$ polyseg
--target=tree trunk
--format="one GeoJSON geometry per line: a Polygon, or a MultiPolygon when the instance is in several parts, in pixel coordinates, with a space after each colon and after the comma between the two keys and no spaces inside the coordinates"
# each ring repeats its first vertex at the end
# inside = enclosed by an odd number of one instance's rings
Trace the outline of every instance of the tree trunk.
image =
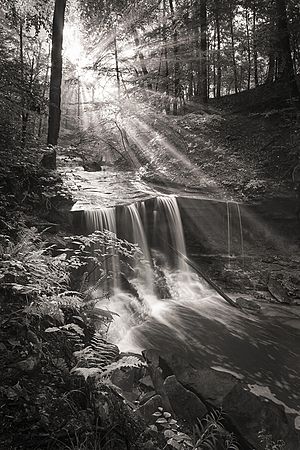
{"type": "MultiPolygon", "coordinates": [[[[55,6],[53,20],[52,42],[51,63],[50,89],[49,100],[48,140],[47,141],[48,145],[57,145],[60,127],[61,109],[61,92],[62,70],[62,53],[63,35],[66,0],[55,0],[55,6]]],[[[53,154],[52,163],[47,160],[47,166],[51,165],[51,168],[56,168],[56,153],[54,150],[53,154]]],[[[43,160],[41,164],[45,164],[43,160]]]]}
{"type": "Polygon", "coordinates": [[[233,7],[234,6],[230,5],[230,24],[231,44],[232,62],[233,66],[234,82],[235,93],[238,93],[238,82],[237,69],[235,53],[235,48],[234,33],[233,18],[234,16],[233,11],[233,7]]]}
{"type": "Polygon", "coordinates": [[[255,86],[256,88],[259,84],[258,75],[258,60],[257,45],[256,26],[256,17],[257,13],[256,8],[256,3],[254,0],[253,5],[253,52],[254,72],[254,80],[255,86]]]}
{"type": "Polygon", "coordinates": [[[217,80],[216,85],[217,83],[216,96],[219,98],[221,95],[222,70],[221,65],[221,42],[220,23],[219,8],[219,4],[218,0],[216,0],[215,5],[215,20],[216,24],[217,44],[217,58],[216,62],[217,66],[217,80]]]}
{"type": "Polygon", "coordinates": [[[248,63],[247,80],[247,89],[249,90],[251,86],[251,50],[250,39],[249,20],[249,12],[247,7],[246,9],[246,26],[247,46],[247,59],[248,63]]]}
{"type": "MultiPolygon", "coordinates": [[[[49,71],[50,67],[50,63],[51,47],[49,43],[49,47],[47,59],[47,65],[44,80],[43,80],[42,99],[43,105],[45,100],[47,87],[48,81],[49,71]]],[[[43,123],[43,114],[41,113],[39,121],[38,133],[38,137],[41,137],[42,133],[43,123]]]]}
{"type": "Polygon", "coordinates": [[[173,38],[174,65],[174,91],[173,114],[177,116],[178,110],[178,99],[180,95],[180,75],[179,70],[180,68],[178,56],[178,38],[177,23],[175,17],[175,13],[174,9],[173,0],[169,0],[170,10],[172,18],[173,38]]]}
{"type": "Polygon", "coordinates": [[[117,32],[115,28],[114,37],[114,48],[115,66],[116,74],[118,93],[118,99],[120,103],[121,91],[121,83],[119,65],[118,55],[117,40],[117,32]]]}
{"type": "Polygon", "coordinates": [[[21,147],[23,148],[25,147],[26,139],[26,132],[27,128],[28,114],[26,110],[25,87],[25,82],[24,61],[24,57],[23,34],[23,23],[21,18],[20,22],[19,33],[20,56],[21,81],[21,87],[22,85],[21,94],[21,117],[22,121],[21,126],[21,147]]]}
{"type": "Polygon", "coordinates": [[[268,58],[268,70],[266,79],[265,83],[271,83],[276,80],[277,77],[276,72],[276,55],[277,51],[276,51],[274,43],[275,27],[275,16],[274,11],[272,11],[270,19],[269,41],[268,58]]]}
{"type": "MultiPolygon", "coordinates": [[[[163,29],[163,43],[164,49],[165,69],[165,94],[166,98],[164,104],[165,102],[165,108],[166,114],[170,114],[170,103],[169,90],[170,92],[169,85],[169,65],[168,58],[167,37],[167,32],[165,23],[164,22],[163,29]]],[[[163,0],[163,15],[165,19],[166,17],[166,0],[163,0]]]]}
{"type": "Polygon", "coordinates": [[[201,32],[200,47],[201,71],[201,99],[203,103],[207,103],[208,99],[208,56],[207,27],[207,0],[201,0],[200,5],[200,28],[201,32]]]}
{"type": "Polygon", "coordinates": [[[148,89],[152,90],[152,85],[149,79],[149,73],[145,64],[145,61],[144,56],[141,50],[140,49],[140,41],[138,35],[138,33],[136,29],[133,30],[134,39],[137,50],[142,72],[144,77],[147,82],[147,85],[148,89]]]}
{"type": "Polygon", "coordinates": [[[213,56],[212,60],[213,70],[213,97],[216,98],[216,60],[216,27],[214,27],[213,39],[212,52],[213,56]]]}
{"type": "Polygon", "coordinates": [[[275,56],[273,52],[270,52],[269,55],[268,67],[268,71],[266,81],[266,83],[271,83],[274,81],[275,75],[275,69],[276,65],[275,56]]]}
{"type": "Polygon", "coordinates": [[[286,0],[276,0],[277,31],[277,43],[279,50],[279,79],[283,81],[289,81],[287,82],[295,81],[295,76],[293,68],[293,64],[291,54],[290,38],[289,34],[287,13],[286,6],[286,0]]]}

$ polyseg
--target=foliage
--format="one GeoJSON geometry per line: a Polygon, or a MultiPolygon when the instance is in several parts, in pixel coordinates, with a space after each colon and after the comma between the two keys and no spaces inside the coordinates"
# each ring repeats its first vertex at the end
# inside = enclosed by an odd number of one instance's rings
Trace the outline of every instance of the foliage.
{"type": "Polygon", "coordinates": [[[10,240],[8,236],[1,236],[0,251],[1,260],[0,267],[0,280],[2,285],[20,294],[25,294],[40,300],[50,297],[56,296],[66,288],[68,283],[68,276],[66,270],[66,264],[63,257],[52,258],[49,254],[49,249],[42,240],[40,235],[35,228],[30,229],[25,229],[19,233],[18,238],[16,243],[10,240]]]}
{"type": "Polygon", "coordinates": [[[177,450],[186,450],[190,449],[197,450],[202,450],[206,449],[211,450],[221,449],[228,450],[239,450],[234,434],[228,432],[223,425],[223,417],[221,411],[213,411],[201,420],[198,419],[198,423],[194,428],[194,432],[192,437],[189,435],[180,431],[180,427],[178,423],[169,412],[165,412],[162,407],[159,407],[157,412],[152,415],[157,417],[156,424],[151,429],[157,433],[160,427],[163,431],[164,436],[167,441],[167,445],[177,450]]]}
{"type": "Polygon", "coordinates": [[[285,442],[283,440],[273,441],[273,439],[272,435],[268,434],[263,428],[258,434],[259,439],[261,443],[265,445],[265,450],[283,450],[286,446],[285,442]]]}
{"type": "MultiPolygon", "coordinates": [[[[64,238],[68,247],[61,250],[68,255],[68,261],[70,268],[74,269],[75,273],[81,273],[82,275],[80,279],[79,288],[81,292],[84,292],[84,296],[86,300],[93,300],[95,304],[98,299],[94,294],[109,280],[112,280],[114,275],[113,270],[113,258],[120,257],[121,274],[127,278],[133,271],[133,266],[135,261],[143,261],[143,254],[137,245],[116,237],[115,234],[107,230],[101,231],[97,230],[88,236],[78,236],[64,238]]],[[[101,307],[94,310],[95,314],[105,317],[110,321],[114,318],[111,312],[101,310],[101,307]]],[[[109,296],[111,284],[106,287],[109,296]]]]}

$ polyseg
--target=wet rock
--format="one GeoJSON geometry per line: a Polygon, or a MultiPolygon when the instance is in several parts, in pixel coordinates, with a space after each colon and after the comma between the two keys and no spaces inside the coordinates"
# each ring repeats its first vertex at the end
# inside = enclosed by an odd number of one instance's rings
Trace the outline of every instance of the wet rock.
{"type": "Polygon", "coordinates": [[[244,388],[239,384],[232,389],[224,399],[223,404],[223,411],[229,418],[235,428],[245,440],[249,443],[250,447],[259,450],[265,450],[265,444],[261,443],[258,434],[262,430],[266,430],[266,434],[272,435],[272,441],[284,440],[285,444],[284,450],[298,450],[300,447],[300,442],[299,435],[294,428],[292,419],[286,415],[283,407],[272,402],[264,398],[257,396],[244,388]]]}
{"type": "Polygon", "coordinates": [[[180,383],[190,390],[198,395],[202,399],[214,406],[217,407],[221,406],[223,400],[226,396],[236,385],[238,381],[234,376],[228,373],[218,371],[208,368],[195,368],[188,364],[185,360],[181,359],[174,355],[164,356],[164,359],[167,365],[173,372],[180,383]]]}
{"type": "Polygon", "coordinates": [[[291,304],[295,304],[299,303],[300,297],[300,278],[298,273],[284,271],[278,272],[271,272],[269,276],[268,285],[268,289],[271,294],[278,302],[282,303],[291,304]]]}
{"type": "Polygon", "coordinates": [[[167,394],[173,411],[178,418],[185,420],[189,423],[195,423],[199,417],[200,420],[207,412],[207,408],[197,396],[193,393],[185,388],[182,384],[178,382],[174,375],[166,378],[164,385],[167,394]]]}
{"type": "Polygon", "coordinates": [[[257,313],[261,310],[261,306],[252,300],[247,299],[243,297],[237,297],[236,300],[237,305],[243,309],[248,310],[252,312],[257,313]]]}
{"type": "Polygon", "coordinates": [[[159,407],[162,407],[162,399],[160,395],[156,395],[153,397],[144,404],[140,406],[137,410],[137,411],[143,418],[147,424],[154,424],[156,420],[156,417],[152,415],[157,411],[159,407]]]}
{"type": "Polygon", "coordinates": [[[268,281],[268,289],[271,294],[278,302],[283,303],[289,303],[288,298],[288,294],[285,289],[282,285],[278,278],[278,275],[272,274],[271,274],[268,281]]]}

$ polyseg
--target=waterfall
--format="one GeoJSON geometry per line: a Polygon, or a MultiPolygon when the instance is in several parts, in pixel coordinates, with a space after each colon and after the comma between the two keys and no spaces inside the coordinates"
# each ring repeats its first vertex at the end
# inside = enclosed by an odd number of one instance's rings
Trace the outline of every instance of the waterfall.
{"type": "MultiPolygon", "coordinates": [[[[125,207],[125,218],[124,229],[128,231],[130,235],[126,238],[133,243],[138,245],[144,256],[145,263],[140,267],[136,265],[135,270],[140,272],[140,276],[144,281],[145,286],[148,294],[153,294],[154,290],[153,281],[152,265],[150,251],[148,244],[148,240],[146,235],[145,230],[139,211],[138,204],[132,204],[125,207]]],[[[145,221],[145,214],[144,219],[145,221]]]]}
{"type": "MultiPolygon", "coordinates": [[[[104,299],[99,302],[99,308],[106,307],[110,310],[118,313],[120,318],[116,317],[110,329],[111,337],[118,343],[124,336],[138,321],[148,317],[153,317],[161,314],[165,299],[175,299],[180,298],[190,299],[192,294],[189,288],[192,276],[186,261],[186,249],[182,223],[176,196],[161,196],[146,203],[140,202],[113,208],[102,208],[84,211],[85,220],[87,233],[106,230],[113,232],[117,237],[138,245],[143,254],[143,259],[130,262],[133,272],[128,280],[122,274],[122,257],[118,257],[114,252],[114,247],[104,251],[112,253],[112,257],[105,263],[103,268],[109,276],[104,282],[105,292],[110,295],[96,295],[104,299]]],[[[93,283],[97,282],[94,276],[93,283]]]]}
{"type": "MultiPolygon", "coordinates": [[[[97,230],[102,231],[106,230],[111,232],[117,235],[116,214],[116,208],[99,208],[101,209],[89,210],[85,210],[84,215],[87,233],[90,234],[97,230]]],[[[105,281],[104,279],[104,284],[106,291],[111,291],[119,286],[119,282],[120,264],[118,255],[116,255],[113,248],[110,251],[112,257],[105,259],[103,269],[107,275],[105,281]],[[107,274],[111,274],[112,278],[107,274]]],[[[94,270],[90,281],[95,284],[99,278],[99,270],[94,270]]]]}
{"type": "Polygon", "coordinates": [[[116,220],[116,212],[115,208],[100,208],[102,209],[89,210],[85,210],[84,213],[87,232],[90,233],[94,232],[96,230],[101,230],[99,231],[107,230],[112,232],[116,234],[117,233],[116,220]]]}
{"type": "Polygon", "coordinates": [[[183,272],[188,272],[189,270],[186,261],[186,249],[182,223],[179,208],[177,202],[176,197],[172,196],[161,196],[156,199],[156,209],[154,219],[154,234],[159,246],[163,245],[165,254],[171,256],[171,258],[175,263],[175,268],[183,272]]]}
{"type": "Polygon", "coordinates": [[[230,268],[230,261],[231,257],[236,255],[238,253],[241,257],[244,262],[244,241],[243,232],[242,219],[240,207],[237,202],[231,201],[233,202],[227,202],[226,206],[227,220],[227,248],[228,254],[229,266],[230,268]],[[236,221],[234,213],[236,209],[236,221]],[[233,232],[237,229],[237,233],[233,232]],[[239,244],[239,249],[237,248],[239,244]]]}

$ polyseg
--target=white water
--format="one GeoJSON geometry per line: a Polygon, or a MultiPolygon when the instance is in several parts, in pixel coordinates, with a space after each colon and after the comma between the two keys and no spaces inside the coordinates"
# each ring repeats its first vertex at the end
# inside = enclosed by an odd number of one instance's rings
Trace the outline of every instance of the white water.
{"type": "MultiPolygon", "coordinates": [[[[127,292],[122,291],[118,276],[121,271],[119,257],[113,256],[112,261],[105,265],[104,270],[113,270],[113,285],[107,280],[105,286],[111,293],[109,300],[105,298],[101,303],[101,307],[105,306],[109,309],[119,314],[121,318],[116,318],[110,329],[111,338],[116,342],[125,341],[124,337],[132,328],[136,319],[143,320],[150,317],[163,317],[163,313],[169,300],[162,301],[155,291],[155,274],[153,270],[152,255],[158,256],[161,274],[165,277],[165,284],[169,291],[173,301],[177,301],[191,298],[191,274],[186,259],[186,247],[180,213],[175,196],[162,196],[155,199],[152,214],[153,218],[152,237],[150,240],[146,206],[144,202],[123,206],[117,220],[116,208],[104,208],[84,212],[87,231],[91,233],[96,230],[108,230],[133,243],[138,245],[143,254],[143,261],[134,264],[134,273],[130,282],[138,294],[138,300],[127,292]],[[155,251],[148,244],[152,240],[155,251]]],[[[199,282],[196,289],[192,292],[199,295],[199,282]]]]}
{"type": "MultiPolygon", "coordinates": [[[[239,329],[237,338],[241,339],[243,335],[242,327],[237,325],[242,319],[243,314],[238,312],[234,316],[225,302],[194,272],[190,268],[187,262],[185,241],[180,212],[175,196],[163,196],[155,198],[153,210],[148,213],[153,216],[152,249],[149,244],[150,239],[146,232],[148,228],[146,207],[144,203],[139,203],[123,206],[118,219],[115,208],[106,208],[84,212],[89,232],[106,229],[139,246],[143,254],[143,261],[134,264],[134,274],[130,281],[138,295],[138,300],[131,294],[121,289],[121,285],[115,281],[121,269],[118,258],[113,258],[114,283],[111,287],[111,294],[109,299],[104,299],[101,303],[101,307],[105,307],[119,314],[115,319],[110,329],[110,338],[119,345],[121,350],[132,350],[137,348],[133,338],[135,327],[146,320],[155,320],[174,332],[181,341],[187,341],[189,330],[180,325],[186,318],[181,316],[182,308],[188,308],[192,314],[201,313],[202,317],[213,320],[227,327],[234,335],[239,329]],[[155,290],[155,275],[152,262],[153,255],[159,263],[169,295],[167,299],[161,299],[155,290]]],[[[230,248],[232,229],[231,230],[232,215],[229,203],[227,207],[228,219],[228,244],[230,248]]]]}

